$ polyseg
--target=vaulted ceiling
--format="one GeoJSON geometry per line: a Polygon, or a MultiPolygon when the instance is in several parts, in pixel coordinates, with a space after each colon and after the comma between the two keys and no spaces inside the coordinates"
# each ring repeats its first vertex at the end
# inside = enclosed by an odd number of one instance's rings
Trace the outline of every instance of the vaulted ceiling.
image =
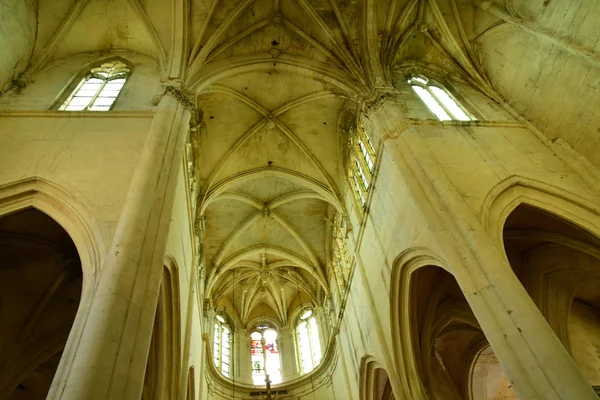
{"type": "MultiPolygon", "coordinates": [[[[37,35],[25,77],[31,77],[50,62],[84,52],[136,51],[158,61],[163,80],[181,82],[196,98],[201,117],[196,146],[199,216],[203,221],[203,257],[207,275],[207,296],[244,324],[258,317],[269,317],[285,325],[291,313],[305,302],[321,302],[327,294],[328,233],[334,213],[347,213],[341,197],[345,190],[344,167],[346,136],[344,129],[362,101],[371,99],[378,89],[390,89],[398,72],[409,66],[427,65],[441,74],[465,81],[496,100],[509,95],[505,77],[498,67],[512,56],[494,53],[501,45],[496,34],[509,25],[523,33],[521,25],[547,9],[559,14],[567,0],[548,0],[533,7],[526,1],[408,0],[39,0],[37,35]]],[[[547,117],[541,112],[531,116],[543,120],[547,117]]],[[[524,98],[519,104],[526,108],[529,100],[524,98]]],[[[508,38],[515,32],[507,30],[508,38]]]]}

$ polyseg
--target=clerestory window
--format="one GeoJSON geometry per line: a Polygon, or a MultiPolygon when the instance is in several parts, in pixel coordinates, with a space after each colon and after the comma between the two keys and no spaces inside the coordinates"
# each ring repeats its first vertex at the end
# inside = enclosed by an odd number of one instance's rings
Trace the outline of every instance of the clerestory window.
{"type": "Polygon", "coordinates": [[[366,205],[368,192],[370,188],[375,166],[375,152],[371,141],[362,124],[358,123],[354,131],[350,141],[350,153],[348,171],[350,183],[357,199],[364,209],[366,205]]]}
{"type": "Polygon", "coordinates": [[[214,326],[213,351],[213,359],[216,367],[224,376],[229,377],[230,373],[231,345],[231,329],[227,323],[226,319],[222,315],[217,315],[214,326]]]}
{"type": "Polygon", "coordinates": [[[59,109],[65,111],[108,111],[112,109],[119,94],[128,79],[130,72],[129,68],[122,62],[118,61],[105,63],[90,70],[59,109]]]}
{"type": "Polygon", "coordinates": [[[281,383],[281,366],[277,341],[277,331],[268,325],[259,325],[250,333],[251,343],[251,353],[252,373],[253,383],[256,385],[265,385],[267,375],[269,378],[270,382],[274,384],[281,383]]]}
{"type": "Polygon", "coordinates": [[[448,121],[452,120],[465,121],[475,120],[456,100],[444,87],[434,82],[422,75],[412,75],[408,78],[408,82],[419,97],[433,114],[441,121],[448,121]]]}
{"type": "Polygon", "coordinates": [[[322,356],[319,338],[317,323],[312,310],[305,310],[300,316],[296,328],[296,335],[299,357],[301,371],[305,374],[311,371],[320,364],[322,356]]]}

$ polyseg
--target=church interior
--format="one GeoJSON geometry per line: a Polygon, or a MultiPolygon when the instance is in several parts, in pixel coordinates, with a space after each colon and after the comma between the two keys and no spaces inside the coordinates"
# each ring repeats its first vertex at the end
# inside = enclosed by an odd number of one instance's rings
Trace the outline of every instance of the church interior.
{"type": "Polygon", "coordinates": [[[0,0],[0,400],[593,400],[600,394],[600,2],[592,0],[0,0]]]}

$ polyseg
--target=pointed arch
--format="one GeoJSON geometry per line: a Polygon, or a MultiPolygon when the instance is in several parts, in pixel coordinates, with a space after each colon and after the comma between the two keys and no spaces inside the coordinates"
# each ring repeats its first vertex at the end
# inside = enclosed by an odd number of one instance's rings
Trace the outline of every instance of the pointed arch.
{"type": "Polygon", "coordinates": [[[449,272],[449,268],[443,260],[429,249],[419,247],[405,250],[395,260],[392,270],[390,305],[391,313],[392,341],[393,355],[402,385],[412,398],[427,399],[429,398],[420,375],[419,361],[416,357],[415,350],[419,345],[419,340],[414,329],[413,312],[411,305],[411,281],[414,273],[420,268],[432,265],[437,266],[449,272]]]}
{"type": "Polygon", "coordinates": [[[592,202],[576,193],[572,190],[568,190],[533,179],[517,175],[512,175],[496,184],[487,194],[482,203],[480,210],[480,220],[486,229],[498,243],[502,244],[502,233],[507,216],[521,204],[527,204],[563,218],[595,236],[600,238],[600,207],[596,203],[592,202]]]}
{"type": "Polygon", "coordinates": [[[395,398],[387,371],[383,365],[377,361],[374,357],[368,355],[362,357],[360,367],[360,380],[359,384],[360,396],[360,400],[394,400],[395,398]]]}
{"type": "Polygon", "coordinates": [[[89,308],[97,284],[97,280],[105,255],[105,247],[102,235],[94,219],[86,207],[78,199],[65,189],[54,183],[39,177],[32,177],[0,186],[0,217],[29,208],[34,208],[44,213],[58,223],[67,233],[74,243],[81,261],[81,267],[83,275],[83,281],[79,306],[65,345],[48,397],[53,398],[59,393],[71,371],[72,363],[78,348],[83,329],[87,322],[87,314],[81,311],[89,308]]]}

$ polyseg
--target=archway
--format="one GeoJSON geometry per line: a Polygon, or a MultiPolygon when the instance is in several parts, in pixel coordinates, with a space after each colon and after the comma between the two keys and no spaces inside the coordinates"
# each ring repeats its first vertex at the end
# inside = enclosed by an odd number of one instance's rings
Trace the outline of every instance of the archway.
{"type": "Polygon", "coordinates": [[[360,384],[361,396],[361,400],[396,400],[392,389],[390,380],[387,372],[383,366],[369,356],[365,356],[362,360],[361,365],[361,380],[360,384]]]}
{"type": "MultiPolygon", "coordinates": [[[[481,373],[480,369],[474,367],[481,359],[483,349],[490,360],[495,357],[481,328],[454,277],[444,269],[428,265],[416,269],[410,276],[409,292],[407,296],[408,310],[407,328],[410,332],[410,350],[414,355],[415,365],[426,396],[431,399],[460,400],[468,399],[481,400],[517,399],[509,386],[502,397],[475,397],[472,387],[486,387],[486,381],[491,375],[481,373]]],[[[504,375],[500,365],[496,363],[494,373],[504,375]]]]}
{"type": "Polygon", "coordinates": [[[179,289],[176,263],[169,258],[164,266],[157,304],[143,388],[142,393],[142,399],[147,400],[176,398],[178,389],[180,361],[180,336],[179,289]]]}
{"type": "Polygon", "coordinates": [[[81,297],[83,277],[80,258],[74,243],[70,236],[56,221],[37,209],[29,208],[0,217],[0,399],[18,400],[23,399],[45,399],[49,391],[77,312],[81,297]]]}
{"type": "Polygon", "coordinates": [[[600,387],[600,355],[596,349],[600,346],[600,239],[564,218],[529,205],[521,204],[510,213],[504,224],[503,237],[507,257],[514,272],[562,342],[577,363],[590,384],[596,388],[600,387]]]}

